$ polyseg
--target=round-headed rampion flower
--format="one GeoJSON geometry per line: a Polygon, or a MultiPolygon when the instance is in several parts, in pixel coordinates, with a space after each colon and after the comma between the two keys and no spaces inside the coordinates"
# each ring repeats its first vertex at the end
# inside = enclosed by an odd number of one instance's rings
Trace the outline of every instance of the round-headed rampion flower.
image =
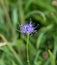
{"type": "Polygon", "coordinates": [[[29,33],[33,33],[35,28],[34,27],[31,20],[30,21],[29,25],[28,23],[23,25],[23,26],[20,27],[20,31],[23,33],[28,34],[29,33]]]}

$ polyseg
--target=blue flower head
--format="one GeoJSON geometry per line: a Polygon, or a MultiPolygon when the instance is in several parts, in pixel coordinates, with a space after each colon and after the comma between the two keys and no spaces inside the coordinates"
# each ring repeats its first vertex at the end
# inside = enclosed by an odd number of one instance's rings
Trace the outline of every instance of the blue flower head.
{"type": "Polygon", "coordinates": [[[33,25],[31,20],[30,19],[30,23],[27,23],[20,27],[21,32],[26,34],[31,33],[33,33],[35,29],[33,25]]]}

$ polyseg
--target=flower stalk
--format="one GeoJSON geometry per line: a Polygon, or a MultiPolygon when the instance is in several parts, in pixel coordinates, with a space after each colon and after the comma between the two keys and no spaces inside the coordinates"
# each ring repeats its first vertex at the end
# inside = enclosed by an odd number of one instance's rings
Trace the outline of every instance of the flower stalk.
{"type": "Polygon", "coordinates": [[[28,48],[29,44],[29,37],[30,33],[28,33],[27,36],[27,46],[26,44],[27,52],[27,61],[28,65],[30,65],[29,56],[29,46],[28,48]]]}

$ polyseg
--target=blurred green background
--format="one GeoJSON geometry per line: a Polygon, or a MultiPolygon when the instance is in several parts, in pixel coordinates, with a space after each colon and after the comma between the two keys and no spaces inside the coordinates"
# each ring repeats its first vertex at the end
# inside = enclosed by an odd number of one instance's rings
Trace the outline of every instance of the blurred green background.
{"type": "Polygon", "coordinates": [[[16,30],[18,29],[19,31],[19,24],[24,24],[26,20],[26,22],[29,22],[30,21],[30,17],[31,18],[34,25],[35,26],[37,26],[38,23],[40,25],[36,28],[37,32],[36,32],[31,35],[30,36],[29,47],[29,51],[30,65],[57,65],[57,54],[56,56],[57,52],[57,0],[0,0],[0,65],[27,65],[26,56],[26,43],[27,37],[26,35],[21,33],[16,30]]]}

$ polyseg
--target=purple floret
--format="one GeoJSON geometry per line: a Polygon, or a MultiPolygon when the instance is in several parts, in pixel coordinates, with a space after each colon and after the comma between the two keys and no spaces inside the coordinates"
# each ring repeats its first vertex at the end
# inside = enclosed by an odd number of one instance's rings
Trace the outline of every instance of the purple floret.
{"type": "Polygon", "coordinates": [[[31,33],[33,33],[35,28],[34,29],[31,19],[29,25],[28,23],[23,25],[23,26],[20,27],[21,32],[26,34],[31,33]]]}

